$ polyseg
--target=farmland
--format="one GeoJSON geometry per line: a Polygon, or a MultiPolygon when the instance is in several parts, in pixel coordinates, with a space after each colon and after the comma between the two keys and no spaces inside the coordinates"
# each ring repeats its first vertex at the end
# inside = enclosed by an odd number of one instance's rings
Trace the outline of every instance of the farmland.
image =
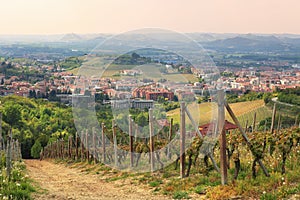
{"type": "MultiPolygon", "coordinates": [[[[245,126],[248,119],[248,123],[252,123],[254,114],[256,111],[256,121],[258,122],[265,119],[266,118],[271,116],[272,112],[264,103],[263,100],[258,100],[254,101],[251,101],[234,103],[230,104],[231,107],[234,112],[238,118],[242,126],[245,126]]],[[[206,102],[198,105],[192,104],[189,105],[188,108],[192,116],[196,117],[198,112],[200,113],[200,124],[204,124],[210,122],[215,113],[216,111],[216,105],[213,103],[206,102]],[[195,109],[195,106],[198,106],[198,109],[195,109]]],[[[173,118],[173,119],[175,123],[179,123],[180,115],[179,116],[180,110],[180,108],[167,112],[168,119],[169,118],[173,118]]],[[[225,116],[227,120],[232,122],[232,120],[229,115],[227,111],[225,116]]]]}
{"type": "Polygon", "coordinates": [[[103,57],[95,57],[97,58],[88,59],[84,61],[81,67],[80,67],[69,70],[71,73],[80,75],[91,76],[97,76],[102,77],[113,78],[117,80],[128,77],[129,76],[124,76],[120,74],[120,70],[129,70],[133,69],[142,71],[142,75],[136,75],[134,78],[141,80],[146,78],[156,81],[164,79],[169,81],[176,82],[184,82],[184,83],[197,81],[197,78],[193,74],[173,72],[171,73],[163,73],[159,70],[165,66],[163,65],[154,63],[139,65],[116,64],[112,62],[109,58],[103,57]]]}

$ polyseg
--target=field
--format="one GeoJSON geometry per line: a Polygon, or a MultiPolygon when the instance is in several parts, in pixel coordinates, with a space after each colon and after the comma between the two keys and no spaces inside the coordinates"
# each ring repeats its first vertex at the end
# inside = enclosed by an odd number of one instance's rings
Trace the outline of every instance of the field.
{"type": "MultiPolygon", "coordinates": [[[[265,106],[263,100],[258,100],[254,101],[251,101],[234,103],[230,104],[230,106],[234,112],[240,122],[242,126],[245,126],[248,119],[248,123],[250,124],[253,122],[253,118],[255,111],[256,113],[256,121],[257,123],[262,120],[268,117],[271,117],[272,112],[269,108],[265,106]]],[[[214,103],[210,103],[206,102],[207,103],[202,103],[198,105],[198,109],[195,109],[195,105],[190,105],[189,104],[188,109],[193,117],[197,120],[197,113],[200,113],[200,118],[199,123],[202,124],[208,123],[212,120],[213,116],[217,116],[217,111],[216,106],[214,103]]],[[[179,123],[180,117],[179,112],[180,114],[180,108],[167,112],[168,119],[169,118],[173,118],[173,119],[175,123],[179,123]]],[[[232,122],[232,120],[229,115],[227,111],[225,116],[227,120],[232,122]]]]}
{"type": "Polygon", "coordinates": [[[143,74],[135,76],[134,78],[141,80],[145,78],[150,79],[157,81],[163,79],[173,82],[185,82],[183,83],[194,82],[198,79],[192,74],[187,74],[173,73],[165,74],[160,72],[159,69],[163,66],[159,64],[147,64],[138,66],[132,65],[121,65],[111,64],[104,58],[98,58],[98,57],[91,60],[84,62],[81,68],[76,68],[69,71],[74,74],[77,74],[89,76],[98,76],[112,78],[117,79],[127,78],[131,76],[124,76],[120,75],[120,70],[127,70],[132,69],[139,70],[143,72],[143,74]]]}

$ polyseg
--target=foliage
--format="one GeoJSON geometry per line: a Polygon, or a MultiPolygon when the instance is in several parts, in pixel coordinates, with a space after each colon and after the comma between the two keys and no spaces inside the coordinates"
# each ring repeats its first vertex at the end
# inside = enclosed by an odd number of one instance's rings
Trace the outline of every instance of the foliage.
{"type": "Polygon", "coordinates": [[[278,99],[279,101],[287,103],[296,105],[300,106],[300,88],[297,88],[293,89],[289,89],[281,90],[278,95],[278,99]]]}
{"type": "Polygon", "coordinates": [[[4,121],[5,121],[12,127],[18,124],[21,119],[20,105],[16,104],[15,104],[12,102],[6,102],[5,106],[4,104],[4,109],[3,111],[4,115],[3,117],[4,121]]]}
{"type": "Polygon", "coordinates": [[[40,158],[40,153],[42,149],[41,143],[38,141],[40,140],[36,140],[34,144],[31,149],[31,156],[34,158],[40,158]]]}
{"type": "Polygon", "coordinates": [[[189,197],[187,192],[183,191],[176,191],[173,195],[173,199],[190,199],[190,197],[189,197]]]}
{"type": "Polygon", "coordinates": [[[40,143],[43,146],[47,145],[48,141],[55,140],[64,136],[61,134],[54,134],[64,132],[66,136],[71,135],[75,135],[76,131],[73,120],[72,112],[71,108],[58,103],[50,103],[41,99],[30,99],[21,97],[13,96],[9,96],[0,98],[2,105],[1,111],[3,112],[3,134],[7,135],[11,125],[12,127],[13,138],[17,139],[21,144],[21,150],[23,158],[31,158],[31,149],[37,139],[40,143]]]}
{"type": "Polygon", "coordinates": [[[151,59],[146,57],[143,57],[138,54],[134,52],[130,54],[125,54],[121,56],[114,60],[114,64],[129,65],[141,65],[146,64],[151,62],[151,59]]]}
{"type": "MultiPolygon", "coordinates": [[[[25,164],[21,162],[17,161],[16,161],[12,163],[11,180],[8,180],[8,178],[5,172],[4,167],[3,165],[0,172],[0,194],[1,194],[0,198],[3,199],[30,200],[31,199],[31,193],[35,192],[35,188],[32,185],[30,181],[25,174],[25,164]]],[[[4,155],[2,155],[3,159],[4,155]]]]}
{"type": "Polygon", "coordinates": [[[83,58],[81,57],[70,57],[64,60],[64,61],[60,63],[60,66],[65,69],[70,70],[77,68],[79,68],[83,62],[83,58]]]}
{"type": "Polygon", "coordinates": [[[236,94],[228,94],[226,95],[226,99],[228,103],[234,103],[239,102],[252,101],[256,100],[261,99],[264,97],[264,93],[260,92],[258,92],[246,91],[244,95],[239,96],[236,94]]]}

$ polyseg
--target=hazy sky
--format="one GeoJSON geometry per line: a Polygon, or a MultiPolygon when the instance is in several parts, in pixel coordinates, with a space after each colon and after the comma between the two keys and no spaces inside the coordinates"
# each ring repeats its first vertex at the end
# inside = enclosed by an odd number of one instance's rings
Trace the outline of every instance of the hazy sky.
{"type": "Polygon", "coordinates": [[[154,27],[168,29],[183,32],[251,33],[295,33],[300,34],[300,0],[104,0],[1,0],[0,23],[0,34],[39,34],[76,33],[117,33],[147,27],[154,27]]]}

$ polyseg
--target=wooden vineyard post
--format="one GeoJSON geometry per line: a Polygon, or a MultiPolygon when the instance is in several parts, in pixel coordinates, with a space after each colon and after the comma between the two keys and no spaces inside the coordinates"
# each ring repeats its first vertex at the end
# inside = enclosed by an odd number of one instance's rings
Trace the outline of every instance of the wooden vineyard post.
{"type": "Polygon", "coordinates": [[[81,135],[81,142],[80,140],[81,146],[81,161],[85,160],[84,159],[84,133],[82,130],[81,135]]]}
{"type": "Polygon", "coordinates": [[[54,142],[52,142],[51,145],[51,157],[53,160],[54,156],[54,142]]]}
{"type": "Polygon", "coordinates": [[[50,144],[49,148],[50,150],[49,149],[50,153],[49,158],[53,158],[53,143],[51,141],[50,144]]]}
{"type": "Polygon", "coordinates": [[[56,144],[56,150],[57,158],[61,158],[61,154],[59,153],[61,153],[60,148],[60,141],[61,140],[57,139],[56,144]]]}
{"type": "Polygon", "coordinates": [[[132,124],[132,119],[130,114],[128,118],[129,125],[129,129],[130,145],[130,167],[133,167],[134,163],[134,156],[133,141],[134,139],[133,136],[134,138],[133,133],[132,127],[133,129],[132,124]]]}
{"type": "Polygon", "coordinates": [[[153,134],[154,136],[153,131],[154,131],[153,128],[153,110],[151,107],[149,110],[149,131],[150,147],[150,160],[151,168],[151,172],[154,172],[155,165],[154,156],[154,143],[153,138],[154,140],[153,134]]]}
{"type": "Polygon", "coordinates": [[[138,134],[138,124],[135,124],[135,130],[134,141],[137,142],[138,134]]]}
{"type": "Polygon", "coordinates": [[[56,143],[57,151],[57,158],[60,158],[61,155],[60,154],[61,150],[60,152],[60,142],[58,139],[56,143]]]}
{"type": "Polygon", "coordinates": [[[53,157],[51,157],[55,159],[56,157],[56,141],[54,141],[52,147],[53,157]]]}
{"type": "Polygon", "coordinates": [[[79,141],[78,134],[76,131],[75,144],[75,152],[76,158],[74,159],[78,160],[79,156],[78,147],[79,141]]]}
{"type": "Polygon", "coordinates": [[[277,133],[279,133],[281,126],[281,115],[279,113],[278,120],[277,129],[277,133]]]}
{"type": "Polygon", "coordinates": [[[71,136],[68,137],[67,149],[67,153],[69,160],[71,158],[70,151],[70,140],[71,136]]]}
{"type": "Polygon", "coordinates": [[[4,146],[4,142],[2,134],[2,114],[0,111],[0,151],[5,149],[4,146]]]}
{"type": "Polygon", "coordinates": [[[183,178],[185,177],[185,133],[186,129],[185,128],[185,102],[181,102],[180,105],[180,177],[183,178]]]}
{"type": "Polygon", "coordinates": [[[61,150],[60,152],[60,143],[59,139],[57,139],[56,144],[57,154],[57,158],[60,158],[61,155],[60,154],[61,150]]]}
{"type": "MultiPolygon", "coordinates": [[[[170,143],[172,139],[173,125],[173,118],[171,118],[170,122],[169,131],[168,140],[169,144],[171,144],[170,143]]],[[[172,159],[171,158],[170,146],[171,145],[168,145],[167,150],[167,155],[168,159],[172,159]]]]}
{"type": "Polygon", "coordinates": [[[227,184],[228,180],[227,167],[228,167],[227,163],[226,148],[226,131],[224,126],[225,120],[225,111],[224,107],[225,95],[223,90],[218,90],[218,129],[220,136],[220,162],[221,180],[221,184],[223,185],[227,184]]]}
{"type": "Polygon", "coordinates": [[[88,163],[89,161],[89,156],[90,158],[89,151],[89,132],[87,128],[85,136],[86,136],[85,144],[86,143],[85,145],[86,149],[86,159],[88,163]]]}
{"type": "Polygon", "coordinates": [[[105,148],[106,143],[105,136],[104,127],[105,129],[104,123],[101,124],[102,130],[102,149],[103,163],[107,162],[106,161],[106,151],[105,153],[106,150],[106,146],[105,148]]]}
{"type": "Polygon", "coordinates": [[[248,127],[248,120],[246,120],[245,131],[245,133],[247,133],[248,127]]]}
{"type": "MultiPolygon", "coordinates": [[[[246,134],[240,124],[238,120],[234,114],[231,108],[230,107],[227,102],[225,102],[225,106],[229,114],[237,126],[238,126],[239,130],[241,133],[242,134],[243,138],[250,149],[253,155],[252,149],[252,145],[246,134]]],[[[267,177],[271,177],[270,176],[266,168],[263,164],[261,160],[262,159],[258,159],[258,162],[264,173],[267,177]]]]}
{"type": "Polygon", "coordinates": [[[114,152],[114,155],[115,167],[119,166],[118,165],[118,157],[117,144],[116,129],[116,127],[115,120],[112,120],[113,137],[114,152]]]}
{"type": "Polygon", "coordinates": [[[56,158],[59,158],[60,156],[60,148],[59,141],[57,138],[56,145],[56,158]]]}
{"type": "Polygon", "coordinates": [[[56,160],[57,156],[57,141],[55,141],[54,144],[53,149],[54,153],[54,157],[56,160]]]}
{"type": "Polygon", "coordinates": [[[20,145],[18,140],[16,140],[16,144],[17,154],[17,160],[19,161],[21,158],[21,156],[20,151],[21,153],[20,149],[20,145]]]}
{"type": "Polygon", "coordinates": [[[94,126],[92,130],[92,134],[93,142],[92,140],[93,144],[93,154],[94,164],[98,163],[97,162],[97,153],[96,138],[96,133],[95,128],[94,126]]]}
{"type": "MultiPolygon", "coordinates": [[[[298,121],[298,114],[295,119],[294,127],[295,126],[296,128],[298,121]]],[[[1,122],[0,121],[0,123],[1,123],[1,122]]],[[[0,137],[1,137],[1,136],[0,135],[0,137]]]]}
{"type": "Polygon", "coordinates": [[[13,138],[11,141],[11,150],[12,148],[11,152],[13,152],[11,154],[11,158],[13,162],[15,159],[15,141],[13,138]]]}
{"type": "Polygon", "coordinates": [[[64,159],[64,139],[61,139],[61,143],[60,141],[61,145],[61,158],[64,159]]]}
{"type": "Polygon", "coordinates": [[[256,113],[255,111],[253,118],[252,132],[253,134],[255,132],[256,124],[256,113]]]}
{"type": "Polygon", "coordinates": [[[69,136],[68,141],[68,154],[70,160],[72,157],[72,136],[69,136]]]}
{"type": "Polygon", "coordinates": [[[270,129],[272,135],[274,132],[274,128],[276,113],[276,103],[274,103],[272,115],[271,128],[270,129]]]}
{"type": "MultiPolygon", "coordinates": [[[[11,153],[11,135],[10,137],[11,133],[9,136],[7,136],[7,150],[6,161],[7,175],[9,180],[10,180],[11,170],[11,158],[12,160],[11,153]]],[[[11,130],[9,131],[11,132],[11,130]]]]}

